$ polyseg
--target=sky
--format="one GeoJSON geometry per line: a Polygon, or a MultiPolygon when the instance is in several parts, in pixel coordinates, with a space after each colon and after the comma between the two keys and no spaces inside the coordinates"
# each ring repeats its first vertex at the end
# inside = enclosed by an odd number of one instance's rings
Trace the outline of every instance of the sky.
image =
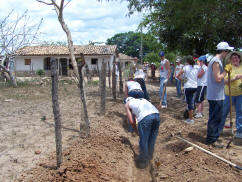
{"type": "MultiPolygon", "coordinates": [[[[142,20],[142,14],[138,13],[133,14],[129,17],[127,16],[128,12],[127,3],[128,2],[119,0],[118,1],[108,0],[110,1],[103,0],[100,2],[96,0],[73,0],[64,8],[64,19],[66,23],[72,34],[72,37],[74,44],[84,45],[89,43],[89,41],[96,42],[106,42],[107,38],[110,38],[116,34],[131,31],[136,31],[139,24],[142,20]]],[[[30,22],[34,24],[39,22],[41,18],[43,18],[43,22],[40,28],[41,35],[40,39],[43,41],[66,41],[66,36],[61,27],[56,14],[52,7],[35,1],[36,0],[2,0],[0,7],[0,20],[7,16],[11,10],[14,10],[14,13],[19,16],[25,11],[28,10],[28,14],[30,17],[30,22]]]]}

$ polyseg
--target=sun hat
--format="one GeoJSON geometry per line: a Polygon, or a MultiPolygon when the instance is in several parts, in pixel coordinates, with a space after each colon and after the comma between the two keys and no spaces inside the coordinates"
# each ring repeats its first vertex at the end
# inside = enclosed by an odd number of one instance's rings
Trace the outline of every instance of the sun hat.
{"type": "Polygon", "coordinates": [[[162,50],[161,52],[160,50],[159,55],[161,57],[165,56],[165,54],[162,50]]]}
{"type": "Polygon", "coordinates": [[[207,62],[206,61],[206,55],[203,55],[199,57],[198,60],[199,61],[207,62]]]}
{"type": "Polygon", "coordinates": [[[228,43],[226,42],[220,42],[217,46],[217,50],[231,50],[231,52],[234,48],[235,47],[230,47],[228,43]]]}

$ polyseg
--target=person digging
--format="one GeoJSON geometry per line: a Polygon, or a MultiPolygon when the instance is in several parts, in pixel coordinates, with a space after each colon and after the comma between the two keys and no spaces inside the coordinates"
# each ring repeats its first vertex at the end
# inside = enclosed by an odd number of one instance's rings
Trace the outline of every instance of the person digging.
{"type": "Polygon", "coordinates": [[[139,136],[139,155],[135,161],[136,165],[136,167],[142,169],[147,167],[149,163],[149,162],[153,157],[153,155],[155,143],[158,133],[160,122],[160,116],[159,112],[154,105],[153,105],[148,101],[147,100],[142,98],[138,98],[128,97],[125,102],[125,109],[130,123],[134,130],[139,136]],[[138,123],[136,127],[136,118],[138,123]]]}

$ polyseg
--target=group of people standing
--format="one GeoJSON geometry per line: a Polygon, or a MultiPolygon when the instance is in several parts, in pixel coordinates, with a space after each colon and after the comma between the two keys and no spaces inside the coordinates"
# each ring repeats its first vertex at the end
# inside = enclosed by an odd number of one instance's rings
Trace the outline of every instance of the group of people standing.
{"type": "MultiPolygon", "coordinates": [[[[226,119],[230,108],[229,98],[228,84],[230,84],[231,90],[232,101],[235,106],[236,114],[236,137],[242,138],[242,76],[241,53],[235,52],[231,52],[233,48],[229,46],[227,42],[222,42],[217,45],[217,54],[208,61],[207,56],[203,55],[195,59],[191,56],[185,56],[186,65],[181,64],[182,58],[176,58],[176,65],[173,74],[171,69],[169,60],[165,58],[165,54],[163,51],[159,53],[160,59],[160,87],[159,91],[160,101],[160,108],[167,109],[167,102],[166,85],[172,73],[174,77],[176,81],[177,97],[181,98],[182,92],[182,82],[184,82],[184,93],[189,115],[188,119],[185,120],[185,123],[192,124],[194,123],[193,116],[196,102],[197,112],[194,117],[197,118],[202,118],[204,115],[203,110],[204,106],[205,94],[209,104],[209,117],[207,125],[207,131],[206,144],[216,147],[223,147],[219,139],[219,136],[223,130],[226,119]],[[223,59],[230,53],[229,58],[231,64],[227,64],[224,68],[223,63],[223,59]],[[228,79],[228,73],[232,76],[228,79]]],[[[145,74],[141,69],[137,69],[133,77],[132,75],[125,84],[125,108],[130,124],[129,131],[137,133],[140,138],[139,145],[140,153],[136,161],[137,168],[145,168],[153,157],[154,147],[160,123],[160,119],[159,110],[148,100],[150,99],[145,84],[145,74]]]]}
{"type": "MultiPolygon", "coordinates": [[[[180,57],[176,59],[176,65],[174,75],[176,81],[177,97],[181,97],[182,93],[182,80],[184,83],[184,93],[188,111],[188,119],[185,120],[185,123],[192,124],[194,123],[193,116],[196,118],[202,118],[204,115],[203,111],[204,109],[204,100],[207,98],[209,105],[209,117],[207,127],[207,135],[206,142],[209,146],[211,144],[217,147],[222,147],[221,143],[218,139],[223,130],[228,113],[230,109],[228,85],[231,81],[231,90],[232,102],[235,106],[236,114],[236,133],[235,137],[242,139],[242,88],[241,83],[242,77],[241,52],[233,52],[233,47],[230,47],[227,42],[220,42],[217,46],[217,54],[208,61],[206,55],[203,55],[197,58],[190,56],[186,56],[185,59],[186,64],[182,66],[180,57]],[[228,56],[229,63],[224,68],[223,61],[228,56]],[[229,82],[228,78],[228,73],[231,74],[231,78],[229,82]],[[195,105],[197,109],[197,113],[194,115],[195,105]]],[[[170,63],[168,60],[164,58],[164,52],[160,52],[161,59],[160,70],[160,92],[161,104],[161,108],[167,108],[167,98],[166,92],[162,92],[164,85],[164,80],[169,78],[169,65],[163,66],[170,63]]]]}

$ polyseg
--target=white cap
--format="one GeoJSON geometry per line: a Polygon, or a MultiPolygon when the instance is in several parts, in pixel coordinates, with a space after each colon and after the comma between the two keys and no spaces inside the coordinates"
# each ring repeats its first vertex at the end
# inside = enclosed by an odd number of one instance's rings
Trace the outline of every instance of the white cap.
{"type": "Polygon", "coordinates": [[[234,48],[235,47],[230,47],[228,43],[226,42],[220,42],[217,46],[217,50],[231,50],[231,52],[234,48]]]}
{"type": "Polygon", "coordinates": [[[209,54],[206,54],[207,63],[208,62],[210,62],[214,56],[213,55],[208,53],[209,54]]]}
{"type": "Polygon", "coordinates": [[[177,57],[176,62],[180,62],[181,60],[182,59],[178,58],[177,57]]]}

